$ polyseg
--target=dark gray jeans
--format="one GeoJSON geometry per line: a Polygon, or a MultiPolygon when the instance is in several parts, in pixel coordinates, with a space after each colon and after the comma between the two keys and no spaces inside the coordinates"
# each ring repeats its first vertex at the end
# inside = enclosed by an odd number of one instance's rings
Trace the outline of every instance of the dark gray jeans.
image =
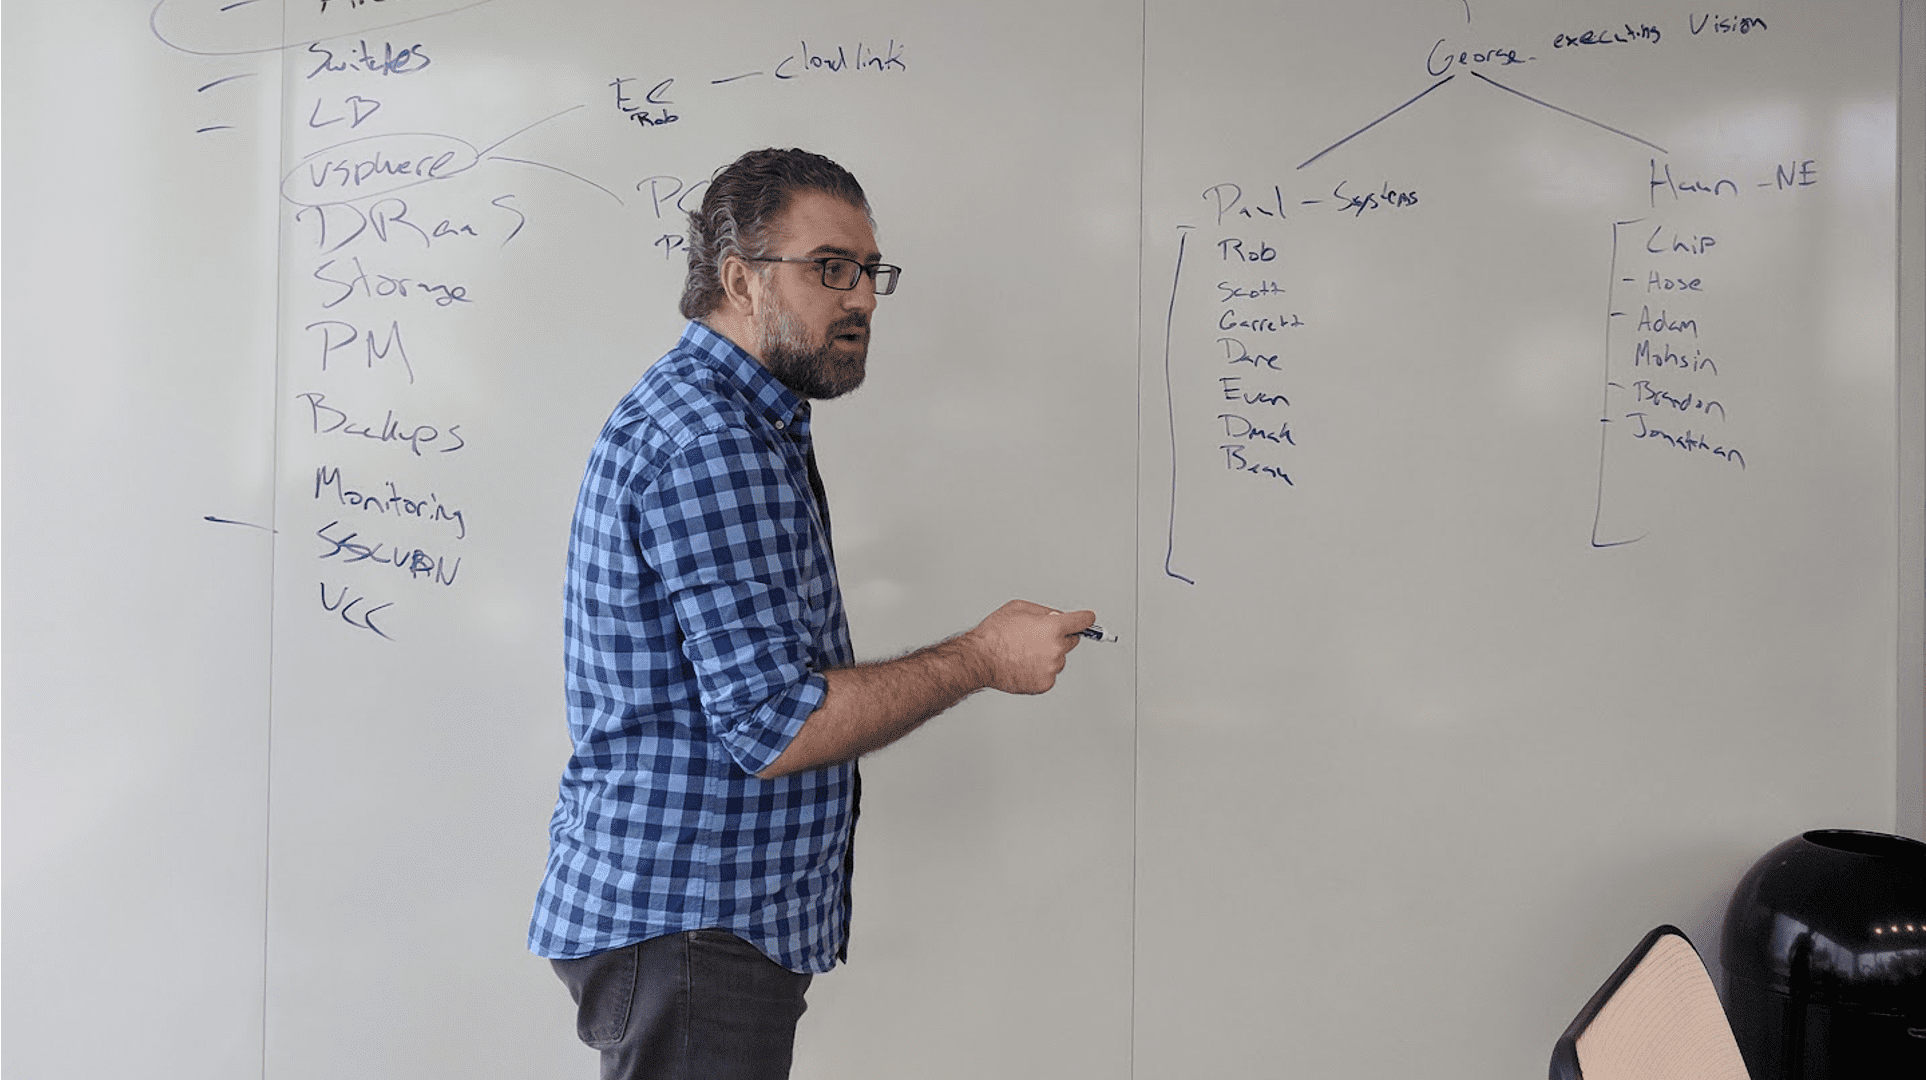
{"type": "Polygon", "coordinates": [[[789,1075],[796,1025],[805,1009],[804,995],[812,976],[790,972],[765,957],[757,948],[726,930],[708,929],[667,935],[580,959],[550,961],[578,1006],[577,1034],[585,1044],[601,1052],[601,1080],[784,1080],[789,1075]]]}

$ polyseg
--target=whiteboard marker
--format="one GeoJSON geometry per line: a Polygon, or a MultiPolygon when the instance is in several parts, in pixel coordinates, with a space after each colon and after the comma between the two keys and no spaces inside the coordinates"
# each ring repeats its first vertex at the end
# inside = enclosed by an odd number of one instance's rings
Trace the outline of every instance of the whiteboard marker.
{"type": "Polygon", "coordinates": [[[1078,632],[1080,636],[1094,640],[1109,642],[1115,642],[1120,639],[1114,634],[1106,634],[1101,626],[1092,625],[1078,632]]]}

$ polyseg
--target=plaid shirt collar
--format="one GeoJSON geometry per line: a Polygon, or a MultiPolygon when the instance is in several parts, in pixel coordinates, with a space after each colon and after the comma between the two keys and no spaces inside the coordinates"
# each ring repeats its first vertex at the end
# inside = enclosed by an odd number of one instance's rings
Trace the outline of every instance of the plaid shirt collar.
{"type": "Polygon", "coordinates": [[[680,342],[701,363],[728,376],[742,388],[745,398],[756,406],[769,425],[803,439],[810,437],[811,405],[779,381],[766,367],[739,345],[699,320],[692,320],[687,324],[680,342]]]}

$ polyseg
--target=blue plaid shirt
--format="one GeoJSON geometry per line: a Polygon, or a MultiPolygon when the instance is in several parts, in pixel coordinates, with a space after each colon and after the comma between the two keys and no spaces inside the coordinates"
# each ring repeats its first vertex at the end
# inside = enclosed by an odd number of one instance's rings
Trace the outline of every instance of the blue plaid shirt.
{"type": "Polygon", "coordinates": [[[572,528],[565,593],[566,699],[573,747],[550,826],[551,850],[530,928],[529,948],[542,957],[577,958],[675,931],[728,928],[792,971],[818,973],[831,969],[849,933],[845,862],[854,821],[854,765],[848,762],[765,781],[753,775],[773,763],[825,696],[823,670],[854,662],[824,514],[812,487],[809,406],[729,340],[692,321],[677,346],[653,366],[613,411],[590,455],[572,528]]]}

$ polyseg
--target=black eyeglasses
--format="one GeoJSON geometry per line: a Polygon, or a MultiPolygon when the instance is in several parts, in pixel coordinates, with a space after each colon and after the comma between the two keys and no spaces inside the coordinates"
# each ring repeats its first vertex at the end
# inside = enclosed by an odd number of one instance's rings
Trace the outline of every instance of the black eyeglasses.
{"type": "Polygon", "coordinates": [[[865,272],[872,278],[876,295],[889,295],[894,291],[902,269],[898,266],[880,263],[867,265],[842,257],[796,258],[757,257],[746,260],[756,262],[812,263],[820,266],[823,286],[840,291],[853,290],[865,272]]]}

